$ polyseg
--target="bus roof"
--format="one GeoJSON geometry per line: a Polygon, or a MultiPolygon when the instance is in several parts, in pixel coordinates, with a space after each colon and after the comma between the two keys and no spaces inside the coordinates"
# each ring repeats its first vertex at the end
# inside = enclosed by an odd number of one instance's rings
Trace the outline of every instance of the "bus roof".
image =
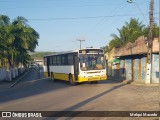
{"type": "Polygon", "coordinates": [[[63,52],[59,52],[52,54],[47,55],[43,56],[46,57],[56,55],[60,55],[64,54],[73,53],[79,52],[79,50],[103,50],[100,48],[83,48],[85,49],[80,49],[69,51],[63,52]]]}

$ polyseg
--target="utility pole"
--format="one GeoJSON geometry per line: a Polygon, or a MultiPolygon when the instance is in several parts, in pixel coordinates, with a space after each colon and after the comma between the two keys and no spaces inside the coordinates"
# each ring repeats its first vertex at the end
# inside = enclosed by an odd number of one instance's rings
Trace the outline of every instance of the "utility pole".
{"type": "Polygon", "coordinates": [[[153,81],[152,80],[152,52],[153,44],[152,46],[153,42],[153,38],[152,33],[154,18],[153,20],[153,14],[154,4],[154,0],[151,0],[150,3],[150,8],[149,17],[150,21],[149,24],[149,28],[148,43],[148,51],[147,58],[147,62],[150,67],[149,66],[150,72],[149,70],[150,77],[149,75],[150,79],[149,77],[149,82],[153,81]]]}
{"type": "Polygon", "coordinates": [[[80,50],[81,48],[81,42],[85,41],[86,40],[77,39],[79,40],[76,40],[80,42],[80,50]]]}

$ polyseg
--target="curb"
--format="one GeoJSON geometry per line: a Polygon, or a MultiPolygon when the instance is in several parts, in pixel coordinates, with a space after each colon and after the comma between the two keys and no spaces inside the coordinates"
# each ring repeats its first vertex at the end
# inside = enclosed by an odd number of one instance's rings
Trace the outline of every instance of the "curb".
{"type": "Polygon", "coordinates": [[[141,82],[139,82],[131,80],[123,80],[125,81],[121,81],[124,83],[133,85],[142,86],[159,86],[159,83],[152,83],[148,84],[141,82]]]}
{"type": "Polygon", "coordinates": [[[138,82],[133,80],[126,80],[122,79],[118,80],[118,78],[109,78],[107,79],[113,81],[117,82],[121,82],[125,84],[128,84],[140,86],[159,86],[159,83],[153,83],[147,84],[142,82],[138,82]]]}
{"type": "Polygon", "coordinates": [[[22,78],[26,76],[30,71],[27,71],[27,72],[17,79],[9,88],[10,88],[14,86],[19,82],[20,82],[22,78]]]}

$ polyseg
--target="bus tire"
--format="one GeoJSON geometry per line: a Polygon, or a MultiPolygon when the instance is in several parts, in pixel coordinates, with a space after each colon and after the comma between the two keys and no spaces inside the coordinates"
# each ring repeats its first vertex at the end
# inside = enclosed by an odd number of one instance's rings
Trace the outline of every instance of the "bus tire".
{"type": "Polygon", "coordinates": [[[73,79],[72,74],[69,74],[69,83],[74,86],[75,84],[76,86],[76,83],[73,79]]]}
{"type": "Polygon", "coordinates": [[[51,78],[54,83],[55,81],[55,80],[53,72],[51,72],[51,78]]]}

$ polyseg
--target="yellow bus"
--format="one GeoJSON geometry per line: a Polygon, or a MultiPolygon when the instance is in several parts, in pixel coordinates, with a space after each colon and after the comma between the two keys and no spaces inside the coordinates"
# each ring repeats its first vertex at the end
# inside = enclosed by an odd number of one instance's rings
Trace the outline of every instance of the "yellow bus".
{"type": "Polygon", "coordinates": [[[68,81],[73,85],[78,84],[76,83],[87,82],[96,83],[101,80],[105,80],[107,79],[106,70],[106,61],[104,53],[102,49],[87,48],[85,49],[81,49],[67,52],[63,52],[49,55],[44,56],[44,71],[45,76],[51,77],[53,81],[55,79],[68,81]]]}

